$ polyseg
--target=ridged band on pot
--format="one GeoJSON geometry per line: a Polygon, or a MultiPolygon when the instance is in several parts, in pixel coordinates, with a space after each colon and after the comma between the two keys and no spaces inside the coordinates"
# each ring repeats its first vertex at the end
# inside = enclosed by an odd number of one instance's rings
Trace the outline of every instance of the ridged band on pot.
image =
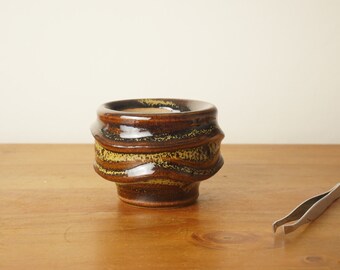
{"type": "Polygon", "coordinates": [[[94,166],[97,173],[105,179],[116,182],[119,196],[122,200],[131,204],[142,206],[153,207],[180,206],[192,203],[198,198],[198,189],[200,181],[207,179],[216,173],[223,166],[223,159],[220,153],[220,145],[224,135],[217,123],[217,108],[211,104],[200,101],[173,99],[135,99],[110,102],[102,105],[98,111],[98,119],[92,127],[92,133],[95,138],[95,152],[96,156],[94,166]]]}

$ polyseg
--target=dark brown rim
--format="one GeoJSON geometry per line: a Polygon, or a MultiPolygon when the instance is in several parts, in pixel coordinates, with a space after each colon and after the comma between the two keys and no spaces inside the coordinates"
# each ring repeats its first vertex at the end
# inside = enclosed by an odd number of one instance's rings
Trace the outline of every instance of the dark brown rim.
{"type": "MultiPolygon", "coordinates": [[[[216,111],[216,107],[212,104],[208,102],[197,100],[186,99],[164,98],[141,98],[139,99],[130,99],[113,101],[105,103],[100,106],[98,110],[98,115],[121,115],[141,117],[152,117],[157,116],[157,118],[173,116],[173,117],[182,116],[187,116],[199,114],[211,113],[216,111]],[[135,104],[141,101],[156,101],[172,102],[178,106],[182,106],[187,108],[186,110],[172,111],[161,113],[152,113],[133,111],[135,112],[130,112],[122,110],[128,108],[135,108],[134,104],[135,104]]],[[[153,108],[147,106],[144,108],[153,108]]],[[[161,106],[157,108],[162,108],[161,106]]]]}

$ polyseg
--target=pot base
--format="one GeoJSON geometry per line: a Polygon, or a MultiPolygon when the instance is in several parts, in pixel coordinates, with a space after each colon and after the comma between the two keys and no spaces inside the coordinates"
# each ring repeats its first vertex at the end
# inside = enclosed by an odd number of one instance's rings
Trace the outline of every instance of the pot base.
{"type": "Polygon", "coordinates": [[[141,207],[152,207],[156,208],[177,207],[186,206],[195,203],[199,195],[199,182],[195,182],[184,186],[173,186],[158,184],[117,184],[117,190],[119,198],[124,202],[133,205],[141,207]]]}

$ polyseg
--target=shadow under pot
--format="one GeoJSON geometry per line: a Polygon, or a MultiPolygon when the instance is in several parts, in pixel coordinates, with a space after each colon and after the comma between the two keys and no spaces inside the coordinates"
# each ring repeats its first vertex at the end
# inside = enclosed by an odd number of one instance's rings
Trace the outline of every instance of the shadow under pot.
{"type": "Polygon", "coordinates": [[[102,177],[117,184],[118,197],[126,203],[146,207],[176,207],[188,205],[194,203],[198,197],[200,182],[213,176],[223,165],[223,159],[220,153],[220,145],[224,135],[217,123],[217,109],[212,104],[200,101],[175,99],[133,99],[104,103],[98,110],[98,118],[91,130],[95,140],[95,156],[94,169],[102,177]]]}

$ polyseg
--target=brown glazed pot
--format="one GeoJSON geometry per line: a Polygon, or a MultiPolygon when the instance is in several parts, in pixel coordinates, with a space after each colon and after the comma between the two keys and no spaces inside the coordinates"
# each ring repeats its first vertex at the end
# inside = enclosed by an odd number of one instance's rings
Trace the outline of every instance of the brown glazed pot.
{"type": "Polygon", "coordinates": [[[196,201],[200,182],[214,175],[223,166],[223,159],[220,153],[220,145],[224,135],[217,123],[217,108],[211,104],[201,101],[174,99],[135,99],[110,102],[102,105],[98,110],[98,118],[91,130],[95,140],[95,161],[94,166],[95,170],[100,176],[117,184],[118,194],[121,200],[130,204],[147,207],[168,207],[188,205],[196,201]]]}

